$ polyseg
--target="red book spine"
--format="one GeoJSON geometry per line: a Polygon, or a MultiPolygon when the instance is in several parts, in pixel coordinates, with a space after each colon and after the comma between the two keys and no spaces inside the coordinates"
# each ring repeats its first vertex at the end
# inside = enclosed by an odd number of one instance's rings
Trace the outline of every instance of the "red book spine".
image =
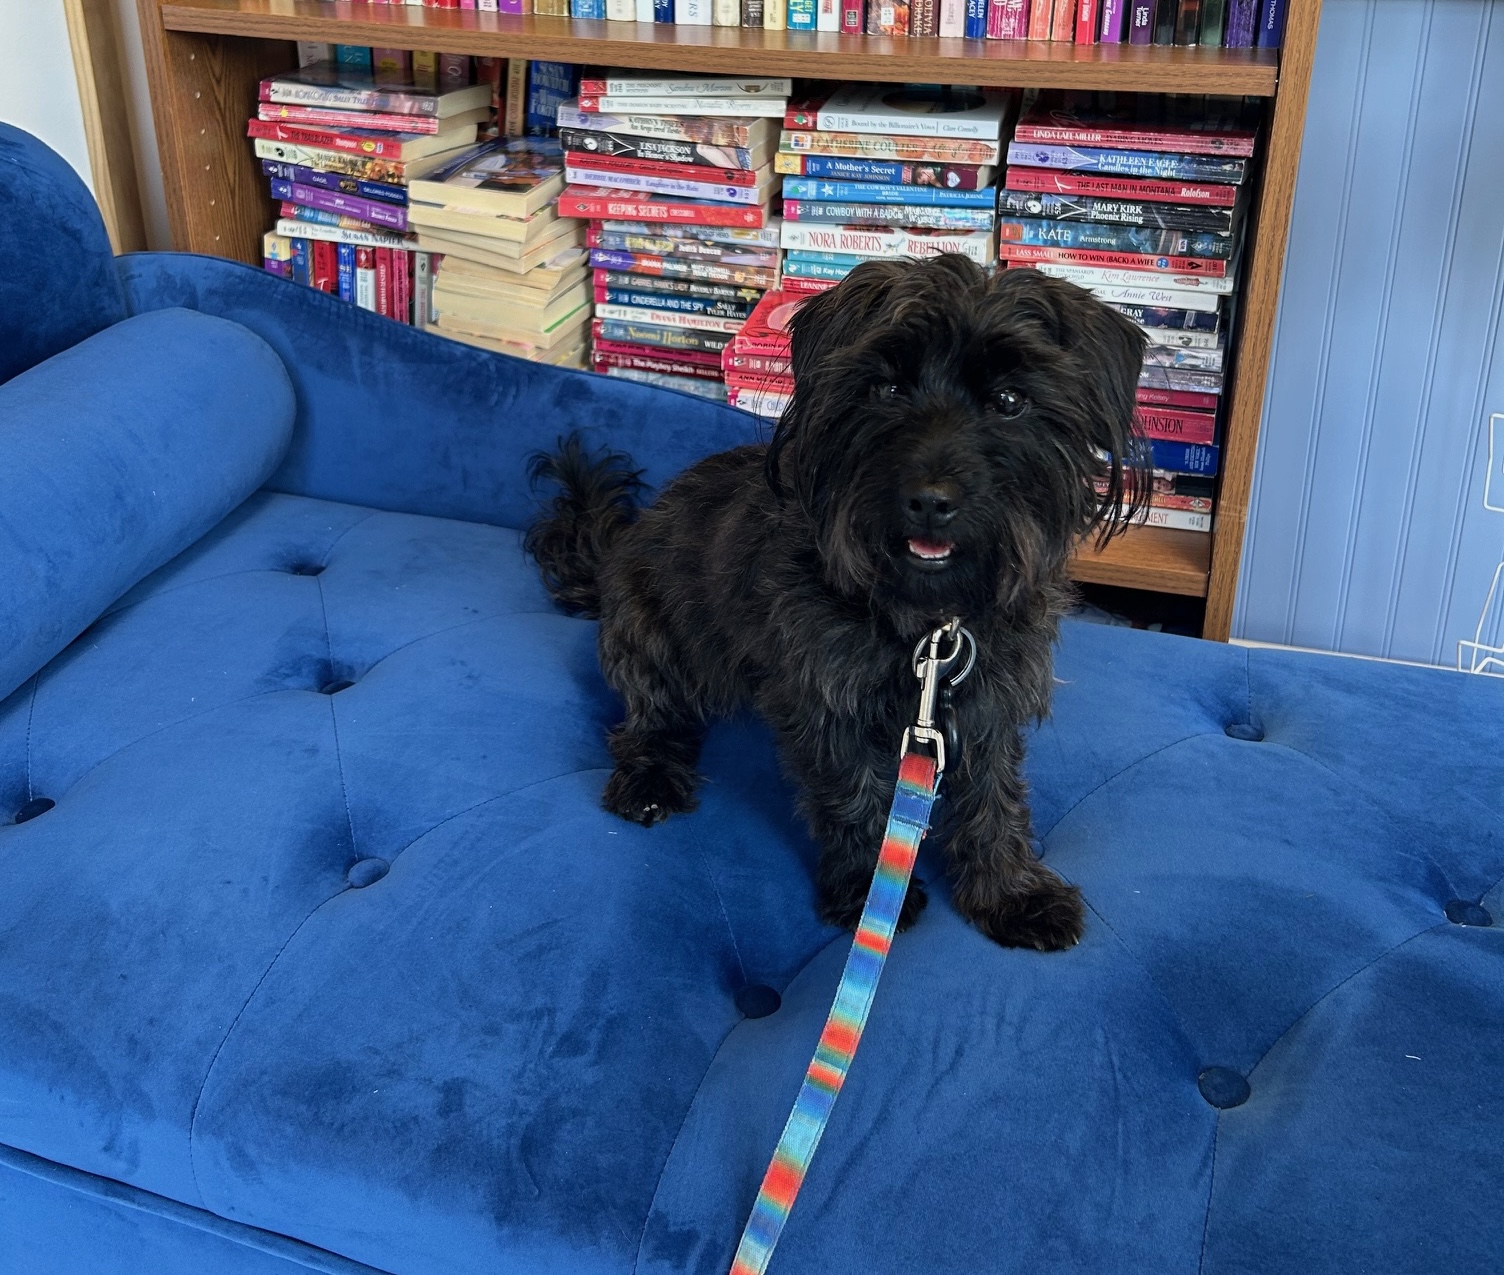
{"type": "Polygon", "coordinates": [[[722,379],[718,368],[696,363],[681,362],[677,357],[656,357],[652,354],[623,354],[602,350],[598,345],[593,354],[593,363],[597,371],[610,367],[627,368],[693,377],[697,379],[716,381],[722,379]]]}
{"type": "Polygon", "coordinates": [[[334,127],[347,127],[408,134],[433,134],[440,131],[441,120],[429,117],[360,111],[346,111],[330,108],[285,104],[261,103],[258,108],[258,118],[263,121],[288,121],[300,124],[334,127]]]}
{"type": "Polygon", "coordinates": [[[1073,37],[1076,8],[1076,0],[1056,0],[1051,22],[1050,39],[1056,42],[1071,42],[1073,37]]]}
{"type": "Polygon", "coordinates": [[[317,290],[328,293],[337,292],[337,275],[338,271],[337,248],[333,242],[316,240],[312,242],[312,258],[311,283],[317,290]]]}
{"type": "Polygon", "coordinates": [[[644,160],[628,156],[615,156],[586,151],[566,150],[566,161],[591,170],[617,172],[634,175],[663,177],[707,183],[713,185],[734,185],[754,187],[758,184],[759,174],[752,170],[718,168],[702,165],[688,165],[675,162],[644,160]]]}
{"type": "Polygon", "coordinates": [[[1172,256],[1156,256],[1101,250],[1079,249],[1000,243],[998,249],[999,258],[1013,261],[1059,263],[1143,271],[1161,274],[1177,274],[1225,277],[1228,263],[1218,260],[1172,256]]]}
{"type": "Polygon", "coordinates": [[[818,279],[785,275],[780,284],[781,289],[786,292],[801,294],[811,294],[825,291],[837,286],[838,280],[818,279]]]}
{"type": "Polygon", "coordinates": [[[786,354],[782,357],[743,353],[733,347],[728,346],[721,356],[721,365],[724,370],[735,371],[770,373],[781,376],[791,375],[791,364],[786,354]]]}
{"type": "Polygon", "coordinates": [[[725,374],[725,383],[730,387],[775,393],[791,394],[795,386],[792,376],[780,376],[768,373],[731,371],[725,374]]]}
{"type": "Polygon", "coordinates": [[[247,136],[294,144],[334,150],[364,156],[402,158],[403,142],[395,137],[389,139],[347,135],[345,131],[335,128],[253,119],[247,123],[247,136]]]}
{"type": "Polygon", "coordinates": [[[1136,401],[1142,405],[1176,407],[1215,413],[1220,405],[1220,396],[1215,394],[1152,388],[1140,386],[1136,390],[1136,401]]]}
{"type": "Polygon", "coordinates": [[[393,286],[393,317],[405,324],[412,324],[411,253],[407,250],[392,250],[393,286]]]}
{"type": "Polygon", "coordinates": [[[376,289],[377,313],[387,317],[392,317],[392,250],[388,248],[379,248],[375,250],[376,266],[376,289]]]}
{"type": "Polygon", "coordinates": [[[1079,45],[1096,43],[1098,39],[1098,11],[1097,0],[1079,0],[1076,16],[1074,42],[1079,45]]]}
{"type": "Polygon", "coordinates": [[[718,377],[721,364],[720,356],[709,352],[694,350],[675,350],[668,356],[658,347],[644,346],[598,339],[593,343],[596,354],[608,354],[625,357],[636,356],[662,359],[668,357],[680,364],[697,366],[701,372],[710,372],[718,377]]]}
{"type": "Polygon", "coordinates": [[[1014,140],[1045,144],[1193,154],[1213,154],[1250,158],[1254,149],[1254,134],[1220,134],[1200,133],[1193,130],[1150,130],[1144,129],[1120,130],[1034,123],[1024,120],[1015,129],[1014,140]]]}
{"type": "Polygon", "coordinates": [[[1034,0],[1030,12],[1027,38],[1031,40],[1049,40],[1051,31],[1053,12],[1052,3],[1065,3],[1069,0],[1034,0]]]}
{"type": "Polygon", "coordinates": [[[1212,444],[1215,434],[1215,419],[1213,415],[1183,411],[1178,409],[1146,406],[1139,405],[1136,413],[1139,430],[1144,437],[1200,444],[1212,444]]]}
{"type": "Polygon", "coordinates": [[[1238,187],[1227,185],[1110,177],[1037,168],[1009,167],[1006,171],[1004,183],[1006,189],[1156,202],[1166,202],[1231,208],[1236,203],[1238,187]]]}
{"type": "Polygon", "coordinates": [[[634,192],[568,186],[558,199],[558,216],[591,219],[617,219],[733,227],[762,228],[766,223],[766,210],[760,207],[656,201],[642,198],[634,192]]]}
{"type": "Polygon", "coordinates": [[[993,39],[1023,39],[1027,36],[1029,5],[1028,0],[993,0],[988,9],[986,37],[993,39]]]}

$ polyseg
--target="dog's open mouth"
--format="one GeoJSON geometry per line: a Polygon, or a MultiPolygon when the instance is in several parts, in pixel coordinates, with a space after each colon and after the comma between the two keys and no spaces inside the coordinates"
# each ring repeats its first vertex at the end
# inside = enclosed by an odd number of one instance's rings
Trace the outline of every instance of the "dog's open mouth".
{"type": "Polygon", "coordinates": [[[915,537],[907,540],[907,548],[910,558],[926,565],[935,566],[944,564],[950,559],[954,547],[951,541],[915,537]]]}

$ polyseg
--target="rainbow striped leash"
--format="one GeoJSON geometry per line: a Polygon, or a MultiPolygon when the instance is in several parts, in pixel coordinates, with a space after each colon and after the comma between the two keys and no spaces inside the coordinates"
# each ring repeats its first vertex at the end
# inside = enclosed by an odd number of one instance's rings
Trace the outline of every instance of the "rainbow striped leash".
{"type": "Polygon", "coordinates": [[[927,830],[945,763],[945,738],[934,722],[936,700],[943,678],[953,687],[969,673],[975,658],[975,643],[955,618],[920,641],[913,665],[922,685],[918,722],[905,731],[895,794],[869,894],[824,1028],[794,1105],[770,1161],[730,1269],[730,1275],[764,1275],[856,1053],[885,964],[920,845],[927,830]],[[957,675],[949,677],[966,643],[971,656],[957,675]],[[914,750],[928,745],[934,758],[914,750]],[[947,637],[953,641],[949,653],[943,648],[947,637]]]}

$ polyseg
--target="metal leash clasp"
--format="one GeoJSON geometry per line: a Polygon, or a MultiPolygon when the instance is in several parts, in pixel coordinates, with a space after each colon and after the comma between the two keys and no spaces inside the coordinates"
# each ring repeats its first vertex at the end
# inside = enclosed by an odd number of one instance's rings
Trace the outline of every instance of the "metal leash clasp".
{"type": "Polygon", "coordinates": [[[959,685],[971,672],[976,660],[976,643],[970,632],[961,625],[959,616],[947,622],[916,643],[912,665],[920,684],[920,700],[916,723],[906,728],[901,747],[901,755],[917,750],[923,744],[933,751],[937,778],[944,771],[946,763],[946,735],[936,724],[936,712],[942,687],[949,689],[959,685]]]}

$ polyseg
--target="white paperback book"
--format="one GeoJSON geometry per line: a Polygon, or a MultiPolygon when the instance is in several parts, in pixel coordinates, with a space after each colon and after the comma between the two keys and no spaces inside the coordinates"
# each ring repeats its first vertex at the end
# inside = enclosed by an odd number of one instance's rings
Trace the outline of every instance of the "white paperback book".
{"type": "Polygon", "coordinates": [[[964,37],[965,0],[940,0],[937,34],[942,37],[964,37]]]}
{"type": "Polygon", "coordinates": [[[712,0],[675,0],[675,25],[712,25],[712,0]]]}
{"type": "Polygon", "coordinates": [[[653,0],[635,0],[635,21],[650,23],[654,21],[654,9],[653,0]]]}
{"type": "Polygon", "coordinates": [[[1001,91],[957,87],[857,83],[841,86],[818,107],[815,127],[822,131],[982,140],[999,140],[1008,99],[1001,91]]]}
{"type": "Polygon", "coordinates": [[[839,0],[818,0],[816,18],[816,30],[823,32],[839,32],[839,0]]]}

